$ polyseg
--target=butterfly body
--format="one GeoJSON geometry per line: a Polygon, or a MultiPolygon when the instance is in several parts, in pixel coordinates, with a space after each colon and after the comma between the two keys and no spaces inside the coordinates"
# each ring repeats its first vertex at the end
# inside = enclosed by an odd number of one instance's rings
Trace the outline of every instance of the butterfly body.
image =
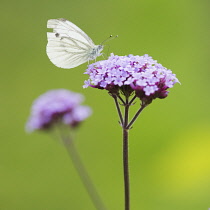
{"type": "Polygon", "coordinates": [[[97,57],[101,55],[101,51],[103,50],[103,45],[97,45],[89,51],[89,60],[95,60],[96,58],[97,57]]]}
{"type": "Polygon", "coordinates": [[[68,69],[73,68],[91,60],[97,59],[96,57],[100,56],[103,49],[103,45],[95,45],[92,40],[87,34],[74,24],[66,19],[61,18],[59,19],[52,19],[48,20],[47,27],[53,29],[53,32],[48,32],[47,34],[48,42],[46,51],[48,56],[52,63],[59,67],[68,69]]]}

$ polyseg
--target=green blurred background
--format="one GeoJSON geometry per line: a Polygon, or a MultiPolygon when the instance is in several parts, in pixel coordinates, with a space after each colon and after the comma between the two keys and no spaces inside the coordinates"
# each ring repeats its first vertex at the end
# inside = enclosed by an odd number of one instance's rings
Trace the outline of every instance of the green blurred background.
{"type": "MultiPolygon", "coordinates": [[[[83,81],[88,78],[83,73],[86,68],[86,63],[72,70],[59,69],[50,62],[46,54],[46,24],[48,19],[64,17],[80,27],[98,44],[112,34],[120,37],[109,42],[110,51],[118,55],[125,55],[130,54],[139,55],[148,54],[176,74],[182,85],[176,84],[165,100],[155,100],[142,114],[130,132],[131,205],[131,210],[207,210],[210,206],[210,100],[209,45],[210,29],[209,25],[210,11],[210,1],[204,0],[158,0],[103,1],[89,0],[62,0],[58,1],[28,0],[10,1],[1,1],[1,72],[0,83],[1,93],[0,97],[1,105],[0,113],[1,119],[0,164],[0,210],[89,210],[94,209],[72,165],[64,148],[49,136],[41,133],[26,134],[24,130],[32,101],[41,94],[48,90],[58,88],[64,88],[83,93],[86,98],[85,104],[90,105],[95,113],[82,125],[77,137],[77,147],[109,210],[123,210],[123,188],[121,143],[121,130],[112,98],[104,91],[90,88],[82,89],[83,81]]],[[[139,108],[137,103],[132,109],[139,108]]],[[[103,52],[108,52],[108,46],[103,52]]]]}

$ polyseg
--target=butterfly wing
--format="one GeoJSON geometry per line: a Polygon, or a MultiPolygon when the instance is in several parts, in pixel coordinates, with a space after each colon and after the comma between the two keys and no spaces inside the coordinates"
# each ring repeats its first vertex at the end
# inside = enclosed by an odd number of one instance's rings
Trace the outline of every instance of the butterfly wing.
{"type": "Polygon", "coordinates": [[[89,59],[90,53],[92,52],[93,48],[96,48],[96,46],[88,35],[84,32],[78,27],[76,25],[65,19],[50,19],[47,24],[47,28],[52,28],[54,32],[48,32],[47,35],[48,40],[47,49],[47,54],[52,63],[59,67],[64,68],[73,68],[80,65],[81,64],[87,62],[89,59]]]}

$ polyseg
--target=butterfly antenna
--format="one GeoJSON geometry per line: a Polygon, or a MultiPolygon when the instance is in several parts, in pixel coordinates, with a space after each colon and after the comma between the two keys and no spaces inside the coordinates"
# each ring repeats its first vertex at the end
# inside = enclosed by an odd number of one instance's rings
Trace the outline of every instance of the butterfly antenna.
{"type": "Polygon", "coordinates": [[[117,35],[113,37],[111,34],[107,39],[106,39],[100,44],[102,45],[106,42],[116,38],[119,36],[117,35]]]}

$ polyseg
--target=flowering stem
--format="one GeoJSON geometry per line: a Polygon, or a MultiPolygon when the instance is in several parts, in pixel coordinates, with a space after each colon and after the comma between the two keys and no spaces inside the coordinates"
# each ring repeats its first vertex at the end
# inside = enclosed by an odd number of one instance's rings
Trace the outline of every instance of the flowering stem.
{"type": "Polygon", "coordinates": [[[136,94],[131,100],[129,103],[129,105],[133,105],[132,104],[137,97],[136,94]]]}
{"type": "Polygon", "coordinates": [[[130,123],[129,122],[129,107],[134,104],[133,103],[137,97],[136,94],[129,102],[129,96],[125,96],[125,100],[120,97],[118,96],[120,95],[112,95],[115,101],[116,106],[121,123],[123,131],[123,161],[124,181],[124,190],[125,206],[125,210],[130,210],[130,193],[129,174],[129,149],[128,151],[129,143],[129,138],[128,134],[129,130],[138,117],[142,111],[147,105],[146,104],[142,102],[141,106],[134,116],[130,123]],[[119,104],[118,99],[121,101],[123,101],[124,111],[124,118],[123,118],[119,104]]]}
{"type": "Polygon", "coordinates": [[[119,108],[119,103],[116,96],[114,95],[113,97],[115,101],[115,103],[118,113],[120,120],[121,125],[123,125],[123,119],[120,107],[119,108]]]}
{"type": "Polygon", "coordinates": [[[128,101],[128,97],[126,97],[125,110],[124,115],[123,132],[123,158],[124,176],[124,188],[125,206],[125,210],[129,210],[130,208],[130,198],[129,175],[129,169],[128,152],[128,131],[127,127],[129,116],[129,107],[130,105],[128,101]]]}
{"type": "Polygon", "coordinates": [[[130,122],[126,127],[126,129],[130,129],[133,124],[138,117],[142,111],[146,106],[142,105],[138,111],[136,113],[133,118],[130,122]]]}
{"type": "Polygon", "coordinates": [[[73,141],[70,137],[62,136],[62,140],[72,161],[73,164],[78,174],[92,201],[94,205],[97,210],[105,210],[106,208],[101,199],[95,188],[83,164],[77,151],[73,141]]]}
{"type": "Polygon", "coordinates": [[[119,98],[123,105],[127,104],[126,103],[119,94],[118,96],[117,94],[118,99],[119,98]]]}

